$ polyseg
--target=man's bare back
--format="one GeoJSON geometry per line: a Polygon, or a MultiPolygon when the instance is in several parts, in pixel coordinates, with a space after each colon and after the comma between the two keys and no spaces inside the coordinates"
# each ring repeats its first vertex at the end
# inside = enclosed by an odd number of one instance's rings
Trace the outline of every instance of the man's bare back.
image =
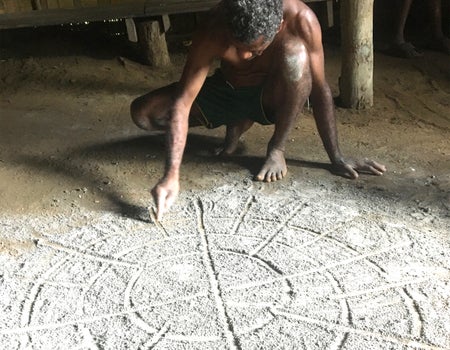
{"type": "Polygon", "coordinates": [[[385,167],[371,160],[355,161],[344,158],[339,150],[332,95],[325,78],[324,59],[320,26],[312,10],[299,0],[224,0],[211,11],[208,19],[195,36],[180,81],[137,98],[131,105],[131,112],[134,122],[144,130],[165,129],[167,134],[167,154],[165,175],[152,191],[157,206],[158,220],[169,209],[179,191],[179,171],[186,140],[188,126],[204,125],[211,127],[226,125],[227,131],[223,153],[228,155],[234,151],[240,136],[255,122],[274,125],[274,133],[268,144],[266,160],[255,179],[266,182],[281,180],[287,173],[284,151],[289,134],[308,97],[312,99],[315,121],[324,146],[336,173],[355,179],[361,171],[379,175],[385,171],[385,167]],[[221,69],[212,76],[207,78],[212,62],[217,59],[221,60],[221,69]],[[221,121],[222,114],[229,118],[221,121]]]}

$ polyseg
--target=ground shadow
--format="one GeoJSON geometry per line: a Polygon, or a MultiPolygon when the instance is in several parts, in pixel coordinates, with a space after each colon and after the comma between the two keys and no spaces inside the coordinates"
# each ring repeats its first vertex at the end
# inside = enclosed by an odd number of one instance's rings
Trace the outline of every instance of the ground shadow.
{"type": "MultiPolygon", "coordinates": [[[[65,177],[88,188],[104,187],[103,191],[98,194],[110,203],[116,212],[125,217],[143,221],[149,221],[148,209],[137,204],[126,198],[126,194],[119,184],[115,183],[108,186],[103,186],[106,176],[99,166],[92,166],[96,164],[120,163],[132,160],[138,164],[142,164],[149,160],[147,155],[151,154],[158,158],[157,162],[165,158],[165,135],[157,134],[96,144],[92,146],[79,148],[70,152],[51,158],[45,155],[32,155],[24,154],[16,156],[12,162],[18,165],[24,165],[50,175],[56,175],[65,177]]],[[[199,163],[206,164],[234,164],[249,170],[255,176],[264,162],[264,157],[241,155],[226,158],[215,156],[213,150],[222,144],[222,138],[202,135],[189,134],[184,157],[184,165],[199,163]]],[[[287,159],[288,166],[295,166],[299,167],[329,169],[327,164],[291,159],[287,159]]]]}
{"type": "MultiPolygon", "coordinates": [[[[124,167],[141,166],[149,162],[149,154],[157,158],[150,160],[159,167],[164,163],[165,155],[165,135],[157,134],[113,141],[80,148],[54,158],[46,156],[26,155],[18,155],[14,161],[18,165],[24,165],[42,172],[62,176],[89,188],[95,188],[103,185],[106,175],[97,164],[122,163],[124,167]]],[[[264,157],[244,154],[225,158],[215,156],[212,150],[222,144],[222,138],[195,134],[189,134],[183,162],[184,166],[216,164],[221,167],[230,168],[226,165],[236,165],[248,170],[253,176],[257,174],[264,162],[264,157]]],[[[358,191],[364,191],[365,195],[374,195],[396,202],[400,200],[409,201],[403,193],[415,193],[419,195],[424,190],[427,198],[439,204],[443,199],[443,193],[436,188],[436,194],[433,188],[421,186],[419,181],[407,183],[396,178],[395,185],[385,185],[379,186],[374,183],[365,181],[356,183],[352,182],[347,183],[358,191]]],[[[147,207],[143,207],[127,197],[127,192],[119,181],[113,183],[98,194],[112,204],[112,210],[125,217],[148,222],[150,219],[147,207]]],[[[286,161],[289,168],[293,167],[307,169],[321,169],[332,173],[331,164],[291,158],[286,161]]],[[[387,179],[387,183],[393,182],[387,179]]]]}
{"type": "MultiPolygon", "coordinates": [[[[121,188],[121,184],[112,184],[108,186],[102,186],[105,181],[105,175],[98,166],[91,166],[97,163],[118,163],[128,161],[132,159],[136,162],[144,163],[148,158],[149,153],[157,156],[162,159],[165,154],[165,135],[158,134],[97,144],[92,146],[79,148],[68,153],[56,156],[20,154],[11,160],[12,165],[25,166],[46,174],[62,176],[88,188],[103,187],[103,191],[97,194],[111,203],[113,210],[122,216],[141,221],[150,221],[148,208],[138,205],[126,198],[126,193],[121,188]]],[[[185,157],[186,163],[198,161],[200,156],[203,162],[220,161],[211,154],[206,153],[204,149],[213,148],[220,143],[219,138],[195,135],[190,135],[189,144],[186,148],[185,157]]]]}

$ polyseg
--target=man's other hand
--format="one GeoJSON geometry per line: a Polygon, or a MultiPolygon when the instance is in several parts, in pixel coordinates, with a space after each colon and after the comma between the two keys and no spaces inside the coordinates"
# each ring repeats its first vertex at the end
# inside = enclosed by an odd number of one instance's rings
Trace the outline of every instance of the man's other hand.
{"type": "Polygon", "coordinates": [[[337,162],[332,165],[332,172],[338,175],[353,179],[359,178],[359,173],[363,173],[375,175],[383,175],[384,172],[386,172],[386,167],[378,162],[365,158],[357,161],[349,159],[344,160],[337,162]]]}

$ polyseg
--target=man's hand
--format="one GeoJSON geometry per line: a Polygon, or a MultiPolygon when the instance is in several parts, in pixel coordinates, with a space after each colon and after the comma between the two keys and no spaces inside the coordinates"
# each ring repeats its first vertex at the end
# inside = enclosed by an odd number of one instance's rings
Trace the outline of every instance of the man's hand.
{"type": "Polygon", "coordinates": [[[170,179],[164,178],[159,181],[157,185],[153,188],[151,192],[153,196],[155,203],[157,207],[157,211],[156,215],[159,222],[162,218],[163,214],[167,212],[174,202],[179,192],[179,183],[178,179],[170,179]]]}
{"type": "Polygon", "coordinates": [[[365,173],[375,175],[382,175],[386,170],[386,166],[369,159],[365,158],[362,160],[357,161],[349,159],[339,161],[332,164],[332,172],[341,176],[347,177],[348,178],[355,179],[359,177],[359,173],[365,173]]]}

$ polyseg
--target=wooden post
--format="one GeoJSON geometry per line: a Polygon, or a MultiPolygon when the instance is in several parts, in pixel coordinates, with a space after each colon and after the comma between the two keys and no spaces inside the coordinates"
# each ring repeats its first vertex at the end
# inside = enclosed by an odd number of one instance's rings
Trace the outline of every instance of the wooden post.
{"type": "Polygon", "coordinates": [[[373,106],[373,8],[374,0],[341,0],[341,10],[340,14],[341,18],[342,54],[341,76],[339,80],[340,94],[340,102],[343,107],[361,109],[373,106]]]}
{"type": "Polygon", "coordinates": [[[19,11],[19,9],[18,2],[14,0],[3,0],[3,4],[5,12],[8,13],[15,13],[19,11]]]}
{"type": "Polygon", "coordinates": [[[41,1],[39,0],[32,0],[31,5],[32,3],[32,9],[35,10],[42,10],[42,8],[41,1]]]}
{"type": "Polygon", "coordinates": [[[137,32],[140,45],[144,55],[144,60],[149,64],[155,67],[164,67],[170,65],[170,60],[164,30],[162,30],[163,24],[158,20],[149,20],[147,21],[139,22],[137,26],[137,32]]]}
{"type": "Polygon", "coordinates": [[[327,17],[326,15],[327,21],[327,25],[329,28],[334,26],[334,13],[333,4],[333,0],[327,0],[326,5],[326,9],[327,17]]]}

